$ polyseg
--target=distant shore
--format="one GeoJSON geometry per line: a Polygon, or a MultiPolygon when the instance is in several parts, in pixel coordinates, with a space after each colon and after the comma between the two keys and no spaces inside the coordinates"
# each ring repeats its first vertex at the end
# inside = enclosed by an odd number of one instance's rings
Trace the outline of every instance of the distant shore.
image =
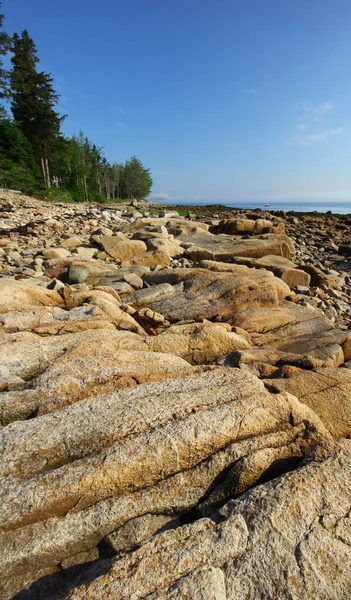
{"type": "Polygon", "coordinates": [[[209,201],[198,204],[193,204],[185,202],[182,203],[169,201],[165,202],[160,202],[153,200],[149,201],[156,206],[166,206],[174,210],[176,207],[183,210],[186,209],[196,208],[197,210],[210,207],[219,210],[227,209],[240,210],[248,210],[279,213],[283,212],[287,214],[291,213],[298,214],[331,214],[329,213],[341,215],[346,214],[351,214],[351,200],[343,202],[339,201],[322,202],[282,201],[269,203],[267,206],[262,201],[234,202],[214,202],[209,201]]]}

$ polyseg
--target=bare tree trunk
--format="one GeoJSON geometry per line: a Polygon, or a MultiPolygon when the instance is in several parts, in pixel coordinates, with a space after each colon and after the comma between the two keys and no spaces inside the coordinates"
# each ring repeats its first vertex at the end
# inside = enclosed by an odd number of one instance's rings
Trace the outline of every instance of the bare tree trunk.
{"type": "Polygon", "coordinates": [[[85,201],[88,201],[88,193],[87,186],[86,177],[87,176],[83,175],[83,181],[84,191],[85,201]]]}
{"type": "Polygon", "coordinates": [[[41,169],[44,183],[44,186],[47,187],[46,182],[46,173],[45,162],[43,157],[41,157],[40,161],[41,165],[41,169]]]}
{"type": "Polygon", "coordinates": [[[50,188],[51,187],[50,174],[49,167],[49,163],[48,158],[45,158],[45,163],[46,181],[46,187],[50,188]]]}

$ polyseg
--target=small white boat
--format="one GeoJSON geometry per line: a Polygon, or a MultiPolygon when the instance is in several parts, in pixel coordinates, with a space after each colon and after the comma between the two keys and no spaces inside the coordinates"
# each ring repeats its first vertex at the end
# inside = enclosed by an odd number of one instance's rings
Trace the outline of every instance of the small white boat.
{"type": "Polygon", "coordinates": [[[264,207],[265,205],[266,207],[271,205],[269,203],[265,203],[264,207]]]}

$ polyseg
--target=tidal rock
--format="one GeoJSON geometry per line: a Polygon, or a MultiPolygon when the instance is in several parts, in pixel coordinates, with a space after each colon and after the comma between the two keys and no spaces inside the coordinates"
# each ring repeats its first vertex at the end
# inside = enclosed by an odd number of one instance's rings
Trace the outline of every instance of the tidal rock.
{"type": "Polygon", "coordinates": [[[44,306],[57,307],[64,305],[63,298],[55,291],[49,290],[36,284],[31,281],[24,280],[18,281],[11,279],[0,279],[0,314],[4,314],[15,311],[22,312],[30,311],[44,306]]]}
{"type": "Polygon", "coordinates": [[[93,240],[102,246],[107,253],[118,261],[125,261],[130,259],[139,254],[141,254],[147,250],[146,244],[144,242],[135,240],[130,240],[121,234],[113,236],[104,235],[100,236],[93,236],[93,240]]]}
{"type": "Polygon", "coordinates": [[[284,236],[273,236],[264,238],[234,239],[225,235],[208,235],[205,237],[201,234],[190,239],[182,244],[186,249],[186,255],[190,257],[194,262],[198,262],[202,260],[212,260],[228,262],[234,258],[240,256],[245,257],[260,258],[267,255],[273,255],[282,256],[289,259],[292,257],[293,251],[284,236]]]}
{"type": "Polygon", "coordinates": [[[70,334],[49,338],[40,338],[32,334],[24,334],[16,339],[10,337],[7,344],[0,345],[5,357],[2,365],[8,369],[8,378],[19,377],[25,381],[30,379],[29,385],[23,385],[20,391],[3,391],[0,401],[0,422],[4,424],[53,411],[92,395],[126,387],[134,386],[140,383],[169,377],[189,367],[189,363],[179,357],[167,354],[150,352],[143,338],[130,332],[121,332],[105,330],[99,330],[70,334]]]}
{"type": "Polygon", "coordinates": [[[174,286],[175,293],[172,298],[153,302],[150,308],[162,314],[172,323],[184,320],[198,320],[215,318],[232,323],[236,314],[249,309],[251,307],[260,307],[270,308],[278,306],[278,300],[288,296],[291,290],[280,280],[274,277],[272,273],[262,270],[257,270],[241,276],[232,277],[225,273],[208,272],[192,274],[189,268],[189,279],[174,286]]]}
{"type": "Polygon", "coordinates": [[[173,325],[164,332],[151,340],[150,347],[153,351],[169,353],[180,356],[192,364],[200,364],[207,363],[236,351],[250,348],[251,344],[243,337],[231,331],[230,327],[220,324],[214,324],[209,322],[180,325],[173,325]]]}
{"type": "Polygon", "coordinates": [[[163,533],[133,552],[121,558],[110,559],[90,570],[86,581],[82,578],[65,597],[71,600],[96,600],[106,595],[112,598],[128,598],[135,600],[146,599],[199,598],[231,600],[252,600],[278,597],[285,600],[292,598],[324,600],[328,599],[343,600],[351,593],[351,568],[349,503],[350,487],[348,472],[351,466],[351,449],[349,441],[343,441],[328,449],[320,449],[297,470],[262,485],[230,502],[221,510],[222,522],[206,519],[163,533]],[[308,501],[305,494],[307,484],[309,488],[308,501]]]}
{"type": "MultiPolygon", "coordinates": [[[[330,436],[318,418],[304,405],[288,394],[270,394],[257,378],[237,370],[221,368],[164,382],[148,384],[114,394],[84,400],[63,410],[24,422],[14,423],[2,429],[0,436],[3,449],[1,463],[3,475],[1,482],[2,505],[0,551],[4,588],[8,597],[16,586],[22,587],[41,576],[43,570],[56,567],[71,556],[92,550],[106,535],[117,530],[130,520],[146,514],[170,514],[176,516],[188,511],[213,492],[221,482],[229,466],[238,463],[238,485],[233,484],[224,497],[228,499],[245,489],[245,485],[252,486],[278,461],[295,463],[306,455],[316,443],[329,440],[330,436]],[[256,466],[248,471],[248,455],[256,466]],[[253,459],[258,454],[260,462],[253,459]]],[[[196,542],[197,548],[203,535],[210,552],[216,551],[217,530],[214,521],[209,521],[202,533],[201,520],[196,542]]],[[[224,536],[217,551],[231,551],[232,543],[224,536]]],[[[207,553],[202,548],[197,554],[202,563],[207,553]]],[[[130,576],[123,576],[123,585],[129,585],[130,576]]],[[[177,557],[178,569],[178,579],[183,574],[177,557]]],[[[174,535],[183,537],[180,527],[174,535]]],[[[155,538],[161,544],[163,534],[155,538]]],[[[141,579],[137,587],[142,593],[141,579]]]]}
{"type": "Polygon", "coordinates": [[[315,371],[301,371],[293,373],[290,377],[281,379],[272,379],[266,384],[270,387],[280,391],[286,391],[298,397],[300,401],[308,405],[321,419],[329,431],[336,436],[349,436],[351,433],[351,406],[350,402],[351,382],[351,372],[347,369],[320,368],[315,371]]]}

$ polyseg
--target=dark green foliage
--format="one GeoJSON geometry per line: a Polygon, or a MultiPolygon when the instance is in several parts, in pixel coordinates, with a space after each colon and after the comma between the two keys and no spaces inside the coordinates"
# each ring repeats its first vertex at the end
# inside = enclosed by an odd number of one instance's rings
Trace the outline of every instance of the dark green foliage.
{"type": "Polygon", "coordinates": [[[6,187],[28,191],[35,191],[38,187],[38,181],[40,177],[40,173],[35,162],[32,146],[21,132],[15,122],[8,118],[0,118],[0,187],[6,187]]]}
{"type": "Polygon", "coordinates": [[[152,179],[150,173],[150,171],[143,166],[140,160],[139,160],[134,156],[128,161],[127,161],[124,167],[123,180],[123,196],[127,198],[133,198],[140,199],[149,195],[152,185],[152,179]]]}
{"type": "Polygon", "coordinates": [[[32,194],[38,190],[38,182],[37,180],[31,171],[8,159],[0,158],[0,187],[3,187],[22,191],[28,194],[32,194]]]}
{"type": "Polygon", "coordinates": [[[13,34],[12,47],[13,56],[11,60],[13,65],[11,76],[11,108],[14,118],[22,132],[32,145],[37,162],[41,169],[45,186],[49,188],[51,184],[50,175],[50,160],[59,136],[62,119],[54,109],[59,97],[53,87],[53,80],[48,73],[36,71],[39,60],[36,55],[36,46],[26,30],[21,35],[13,34]]]}
{"type": "Polygon", "coordinates": [[[1,30],[3,17],[0,13],[0,99],[10,98],[13,120],[7,117],[6,112],[0,104],[0,186],[7,187],[33,192],[49,199],[79,202],[104,202],[146,197],[150,193],[152,182],[150,171],[134,156],[123,165],[118,163],[109,164],[103,154],[103,149],[98,147],[87,138],[81,130],[77,136],[66,138],[61,133],[61,124],[63,119],[55,109],[59,96],[55,91],[52,77],[47,73],[38,70],[39,61],[35,44],[25,29],[21,35],[14,34],[11,40],[7,34],[1,30]],[[13,54],[11,60],[13,68],[9,74],[4,70],[2,58],[10,49],[13,54]]]}
{"type": "Polygon", "coordinates": [[[0,155],[20,164],[22,166],[35,170],[36,166],[32,147],[26,137],[24,136],[15,122],[9,118],[4,118],[0,119],[0,155]]]}
{"type": "MultiPolygon", "coordinates": [[[[6,32],[2,30],[4,16],[0,13],[0,100],[8,98],[9,94],[8,81],[9,75],[6,69],[4,69],[3,62],[3,57],[8,53],[10,46],[10,38],[6,32]]],[[[0,103],[0,115],[5,117],[6,113],[4,106],[0,103]]],[[[0,1],[0,9],[2,3],[0,1]]]]}

